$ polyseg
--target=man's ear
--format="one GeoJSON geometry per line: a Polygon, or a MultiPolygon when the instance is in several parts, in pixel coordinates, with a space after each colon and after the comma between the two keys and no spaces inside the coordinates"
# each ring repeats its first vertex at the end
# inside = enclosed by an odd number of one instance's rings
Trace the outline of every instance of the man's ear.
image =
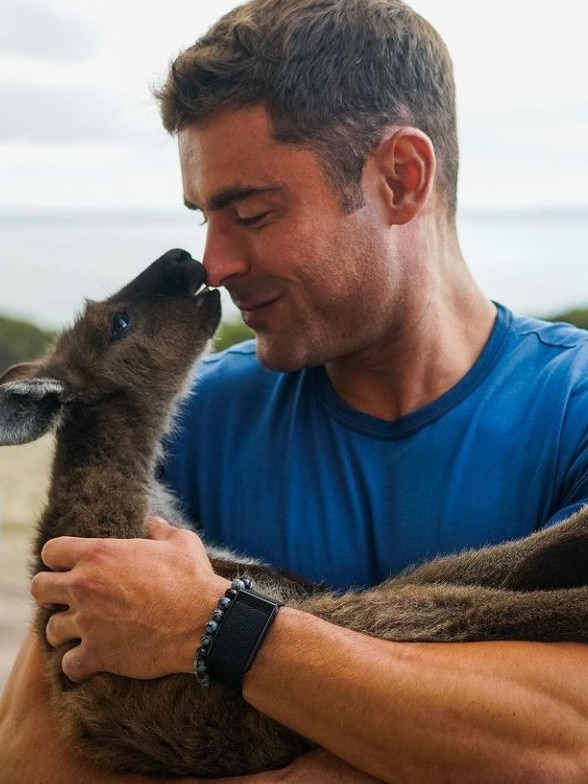
{"type": "Polygon", "coordinates": [[[401,127],[393,130],[380,143],[373,153],[373,163],[380,178],[380,184],[391,223],[398,225],[406,224],[419,214],[427,202],[433,189],[436,166],[436,160],[432,142],[424,132],[412,127],[401,127]]]}

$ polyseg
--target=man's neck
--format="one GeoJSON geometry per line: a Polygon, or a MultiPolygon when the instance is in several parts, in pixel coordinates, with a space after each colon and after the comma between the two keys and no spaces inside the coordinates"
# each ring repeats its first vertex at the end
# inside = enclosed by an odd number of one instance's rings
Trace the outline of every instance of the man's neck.
{"type": "Polygon", "coordinates": [[[361,412],[390,421],[415,411],[434,401],[460,381],[471,368],[479,357],[491,333],[496,317],[496,308],[479,290],[473,282],[458,296],[430,300],[426,307],[415,308],[411,318],[405,317],[403,327],[379,345],[326,364],[326,370],[336,392],[346,403],[361,412]]]}

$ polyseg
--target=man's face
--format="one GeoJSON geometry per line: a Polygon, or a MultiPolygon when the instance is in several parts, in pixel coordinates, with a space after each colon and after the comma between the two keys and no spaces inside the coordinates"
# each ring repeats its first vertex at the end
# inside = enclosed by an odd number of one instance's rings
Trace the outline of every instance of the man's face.
{"type": "Polygon", "coordinates": [[[364,185],[365,205],[350,214],[344,214],[334,191],[314,153],[273,140],[265,109],[258,107],[221,112],[203,122],[187,127],[178,134],[185,203],[200,210],[207,221],[207,238],[203,260],[211,286],[225,286],[246,323],[257,333],[259,358],[266,366],[281,370],[292,370],[338,359],[369,348],[382,339],[390,314],[390,290],[394,284],[388,249],[385,243],[385,220],[376,195],[377,185],[364,185]]]}

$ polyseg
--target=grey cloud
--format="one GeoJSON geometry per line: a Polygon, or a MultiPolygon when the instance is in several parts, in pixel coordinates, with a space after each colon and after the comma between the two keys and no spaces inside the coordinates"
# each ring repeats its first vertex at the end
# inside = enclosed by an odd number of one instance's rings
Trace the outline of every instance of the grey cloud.
{"type": "Polygon", "coordinates": [[[3,0],[0,4],[0,49],[6,54],[55,62],[79,62],[88,58],[97,48],[99,42],[97,32],[79,17],[61,12],[38,0],[3,0]]]}
{"type": "Polygon", "coordinates": [[[25,142],[37,144],[61,144],[105,142],[151,139],[161,132],[156,107],[148,104],[148,93],[142,106],[119,96],[91,89],[38,86],[27,84],[0,84],[0,143],[14,142],[25,142]]]}

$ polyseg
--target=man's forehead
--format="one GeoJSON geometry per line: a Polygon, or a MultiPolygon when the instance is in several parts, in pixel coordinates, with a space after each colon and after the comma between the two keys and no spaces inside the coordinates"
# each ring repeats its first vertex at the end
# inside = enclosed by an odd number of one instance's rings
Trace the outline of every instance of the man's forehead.
{"type": "Polygon", "coordinates": [[[299,159],[313,156],[310,152],[279,141],[269,134],[267,122],[261,120],[258,112],[241,110],[234,112],[225,112],[206,122],[188,126],[178,131],[178,140],[183,183],[187,206],[213,211],[233,202],[260,195],[265,195],[288,190],[300,175],[301,167],[305,163],[299,159]],[[248,125],[248,117],[252,117],[252,126],[248,125]]]}
{"type": "Polygon", "coordinates": [[[191,187],[208,191],[254,185],[263,187],[275,184],[276,179],[271,173],[280,167],[280,160],[288,156],[291,152],[288,146],[276,140],[270,135],[268,127],[259,114],[242,110],[237,112],[224,112],[206,121],[187,126],[178,132],[178,143],[183,177],[189,179],[191,187]]]}
{"type": "Polygon", "coordinates": [[[226,149],[226,140],[231,140],[232,144],[258,144],[274,146],[283,145],[276,140],[273,134],[273,127],[267,112],[262,105],[242,108],[228,108],[219,110],[208,116],[185,126],[178,131],[180,150],[192,150],[196,151],[203,146],[212,147],[217,143],[226,149]]]}

